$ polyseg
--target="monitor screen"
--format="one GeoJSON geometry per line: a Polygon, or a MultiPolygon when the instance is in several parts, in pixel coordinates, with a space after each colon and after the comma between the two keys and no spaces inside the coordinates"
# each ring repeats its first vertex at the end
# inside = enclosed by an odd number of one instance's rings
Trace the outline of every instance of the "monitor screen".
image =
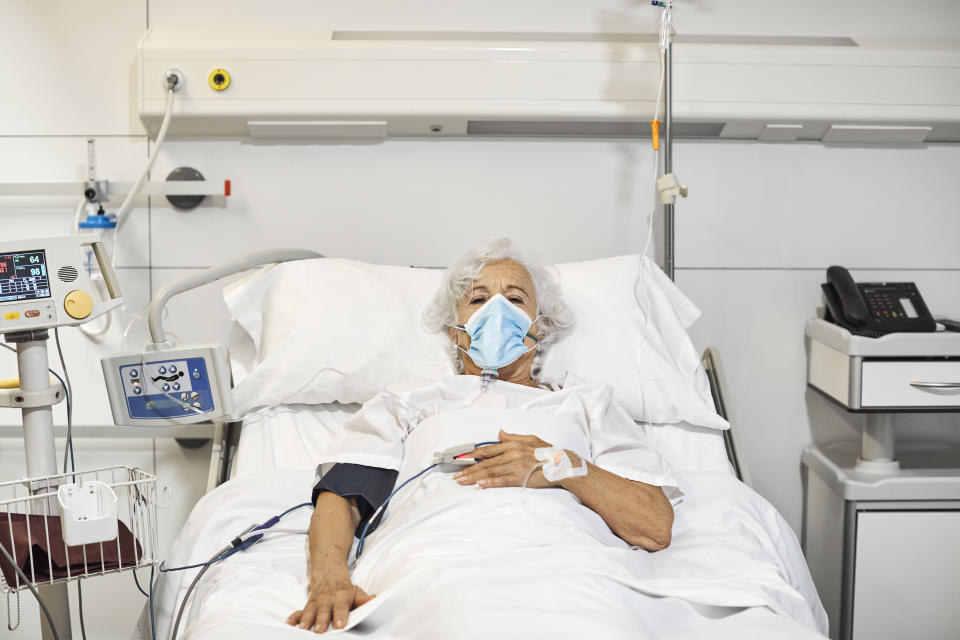
{"type": "Polygon", "coordinates": [[[35,250],[14,253],[0,254],[0,303],[49,298],[51,293],[44,250],[35,250]]]}

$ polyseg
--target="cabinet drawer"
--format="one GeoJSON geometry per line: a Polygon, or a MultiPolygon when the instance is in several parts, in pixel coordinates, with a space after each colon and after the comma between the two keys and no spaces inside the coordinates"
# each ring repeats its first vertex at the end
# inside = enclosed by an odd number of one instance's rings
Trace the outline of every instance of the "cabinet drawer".
{"type": "Polygon", "coordinates": [[[862,362],[861,395],[861,407],[960,407],[960,361],[868,361],[862,362]]]}

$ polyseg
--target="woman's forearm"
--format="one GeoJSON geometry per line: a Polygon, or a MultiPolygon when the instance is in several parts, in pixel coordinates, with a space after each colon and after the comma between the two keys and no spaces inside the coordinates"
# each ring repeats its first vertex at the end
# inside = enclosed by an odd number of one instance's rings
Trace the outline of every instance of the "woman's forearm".
{"type": "Polygon", "coordinates": [[[309,531],[310,573],[311,583],[321,579],[333,572],[346,572],[348,564],[347,558],[352,544],[354,530],[360,517],[355,506],[351,501],[331,492],[324,492],[319,495],[311,520],[309,531]]]}
{"type": "MultiPolygon", "coordinates": [[[[588,462],[588,472],[586,476],[573,477],[561,481],[560,485],[574,494],[586,506],[597,513],[617,535],[630,544],[654,551],[667,547],[670,542],[674,514],[672,506],[660,487],[630,480],[604,470],[588,462]]],[[[576,467],[580,460],[573,452],[567,452],[576,467]]]]}

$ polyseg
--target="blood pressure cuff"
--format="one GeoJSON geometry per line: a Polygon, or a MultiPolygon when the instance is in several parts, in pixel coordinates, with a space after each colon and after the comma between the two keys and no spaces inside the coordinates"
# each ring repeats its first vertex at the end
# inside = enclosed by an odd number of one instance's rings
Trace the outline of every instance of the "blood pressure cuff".
{"type": "MultiPolygon", "coordinates": [[[[311,500],[315,506],[320,492],[329,491],[345,498],[355,498],[360,515],[360,520],[355,532],[356,538],[361,535],[365,526],[376,510],[384,503],[394,487],[399,471],[350,463],[338,463],[331,466],[324,464],[318,468],[318,479],[313,489],[311,500]]],[[[376,529],[383,516],[382,512],[372,524],[368,533],[376,529]]]]}

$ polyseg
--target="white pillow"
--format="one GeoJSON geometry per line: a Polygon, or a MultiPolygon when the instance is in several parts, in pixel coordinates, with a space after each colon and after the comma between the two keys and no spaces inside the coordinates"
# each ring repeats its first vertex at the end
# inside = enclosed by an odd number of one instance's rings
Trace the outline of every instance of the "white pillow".
{"type": "Polygon", "coordinates": [[[548,379],[562,379],[568,370],[581,378],[605,382],[613,387],[614,396],[634,419],[657,424],[685,422],[694,425],[723,429],[729,426],[715,411],[701,362],[686,330],[701,314],[652,260],[646,259],[644,265],[644,282],[637,286],[639,256],[633,255],[591,261],[556,265],[556,269],[565,301],[572,307],[577,319],[577,327],[571,335],[551,347],[543,363],[543,375],[548,379]],[[646,321],[638,300],[651,308],[650,322],[646,321]]]}
{"type": "MultiPolygon", "coordinates": [[[[445,348],[446,334],[425,334],[419,319],[440,284],[442,271],[378,265],[338,259],[319,259],[286,263],[261,270],[225,289],[224,298],[235,322],[229,339],[237,416],[257,407],[284,404],[362,403],[387,386],[412,377],[438,377],[453,371],[445,348]]],[[[652,262],[647,262],[647,282],[654,313],[646,327],[632,290],[640,259],[636,255],[556,266],[565,298],[576,314],[578,324],[572,335],[552,347],[544,363],[547,376],[560,378],[569,370],[579,377],[611,384],[615,395],[634,419],[656,423],[686,423],[724,429],[727,424],[713,411],[700,362],[685,329],[700,314],[652,262]],[[637,351],[641,344],[640,361],[645,376],[637,375],[637,351]]]]}
{"type": "Polygon", "coordinates": [[[224,297],[235,323],[230,345],[231,365],[235,382],[235,414],[241,415],[253,408],[278,404],[363,403],[385,387],[409,377],[440,376],[453,372],[443,345],[447,336],[426,334],[420,325],[420,316],[438,287],[442,273],[436,270],[370,264],[340,259],[317,259],[280,264],[257,273],[227,288],[224,297]]]}

